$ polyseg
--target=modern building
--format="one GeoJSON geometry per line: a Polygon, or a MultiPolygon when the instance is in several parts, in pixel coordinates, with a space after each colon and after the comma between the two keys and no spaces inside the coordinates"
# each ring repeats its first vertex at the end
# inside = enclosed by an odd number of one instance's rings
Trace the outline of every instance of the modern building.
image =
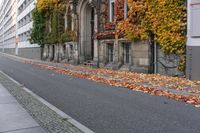
{"type": "Polygon", "coordinates": [[[32,12],[35,7],[36,0],[3,0],[0,10],[0,45],[1,51],[5,52],[6,53],[18,55],[24,57],[36,59],[40,59],[41,57],[40,47],[36,44],[30,44],[29,40],[29,36],[31,31],[32,25],[32,12]]]}
{"type": "Polygon", "coordinates": [[[200,80],[200,58],[199,60],[200,54],[200,0],[188,0],[188,27],[187,44],[187,66],[186,70],[187,78],[194,80],[200,80]]]}
{"type": "Polygon", "coordinates": [[[0,12],[0,48],[2,52],[4,52],[8,53],[13,54],[15,53],[16,43],[16,32],[17,14],[17,4],[16,0],[5,0],[1,3],[0,12]]]}
{"type": "Polygon", "coordinates": [[[30,44],[29,40],[33,22],[32,19],[32,11],[34,10],[35,6],[36,0],[18,0],[17,3],[17,38],[18,44],[16,48],[16,54],[23,57],[36,59],[40,59],[41,57],[40,47],[36,44],[30,44]]]}

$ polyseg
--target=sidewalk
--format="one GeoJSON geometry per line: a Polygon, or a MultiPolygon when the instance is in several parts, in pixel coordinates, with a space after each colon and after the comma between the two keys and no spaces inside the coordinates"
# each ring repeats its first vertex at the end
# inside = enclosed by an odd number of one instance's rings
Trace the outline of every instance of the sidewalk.
{"type": "Polygon", "coordinates": [[[39,133],[45,133],[44,131],[39,125],[27,112],[16,100],[7,90],[8,89],[4,88],[0,83],[0,133],[39,133]]]}

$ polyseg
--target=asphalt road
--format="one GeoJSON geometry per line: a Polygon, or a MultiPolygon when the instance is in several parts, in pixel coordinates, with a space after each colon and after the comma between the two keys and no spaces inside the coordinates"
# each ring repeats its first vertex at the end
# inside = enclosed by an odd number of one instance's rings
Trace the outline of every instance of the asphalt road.
{"type": "Polygon", "coordinates": [[[51,71],[35,67],[28,64],[23,64],[4,57],[0,56],[0,70],[4,72],[19,82],[23,84],[28,88],[61,110],[97,133],[200,133],[200,108],[195,108],[194,106],[168,99],[164,97],[152,96],[142,93],[134,92],[124,88],[114,87],[98,83],[84,79],[81,79],[69,76],[58,74],[51,71]]]}

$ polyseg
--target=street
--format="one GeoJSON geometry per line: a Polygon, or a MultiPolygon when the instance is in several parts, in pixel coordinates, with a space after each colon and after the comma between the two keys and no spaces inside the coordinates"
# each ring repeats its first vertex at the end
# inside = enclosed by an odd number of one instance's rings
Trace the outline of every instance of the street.
{"type": "Polygon", "coordinates": [[[152,96],[148,94],[141,93],[118,87],[115,87],[87,80],[59,74],[53,72],[49,70],[42,69],[28,64],[24,64],[7,58],[0,55],[0,70],[4,72],[20,83],[25,85],[29,89],[46,100],[90,129],[97,133],[200,133],[200,109],[182,102],[178,102],[173,100],[170,100],[164,97],[152,96]]]}

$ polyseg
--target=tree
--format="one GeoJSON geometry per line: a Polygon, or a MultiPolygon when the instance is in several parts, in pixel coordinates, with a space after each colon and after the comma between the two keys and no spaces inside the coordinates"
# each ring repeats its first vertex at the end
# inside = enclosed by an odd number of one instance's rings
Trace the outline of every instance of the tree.
{"type": "Polygon", "coordinates": [[[72,31],[65,31],[64,15],[66,11],[66,7],[68,3],[69,4],[67,0],[63,1],[59,0],[38,0],[36,4],[36,7],[33,13],[33,27],[31,35],[31,40],[29,40],[33,43],[36,43],[40,45],[42,48],[44,45],[45,44],[54,44],[63,43],[67,40],[70,40],[74,34],[72,34],[72,31]],[[64,39],[67,38],[69,39],[64,39]]]}
{"type": "Polygon", "coordinates": [[[179,64],[179,69],[183,71],[184,71],[185,67],[185,58],[186,36],[186,11],[185,0],[128,0],[128,8],[129,6],[128,18],[120,22],[118,26],[119,30],[123,33],[126,38],[133,40],[141,40],[152,39],[158,43],[159,43],[161,48],[165,53],[170,54],[176,54],[181,58],[179,64]],[[156,37],[154,38],[149,38],[152,34],[156,37]]]}
{"type": "Polygon", "coordinates": [[[33,11],[33,27],[30,35],[31,37],[30,42],[32,43],[36,43],[42,47],[44,46],[45,32],[44,34],[45,28],[45,18],[43,17],[43,13],[42,11],[38,11],[37,8],[33,11]]]}

